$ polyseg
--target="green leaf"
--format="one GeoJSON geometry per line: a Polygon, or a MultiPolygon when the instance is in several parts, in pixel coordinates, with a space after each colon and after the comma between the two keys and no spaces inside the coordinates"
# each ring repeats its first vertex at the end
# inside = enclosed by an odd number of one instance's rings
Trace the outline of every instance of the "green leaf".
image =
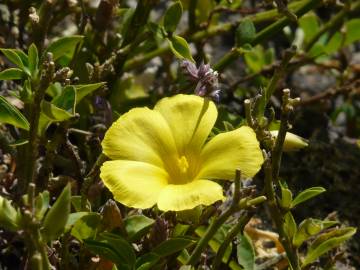
{"type": "Polygon", "coordinates": [[[342,46],[343,36],[340,32],[336,32],[325,45],[325,47],[324,49],[327,54],[331,54],[338,51],[341,47],[342,46]]]}
{"type": "Polygon", "coordinates": [[[152,219],[142,215],[134,215],[126,218],[124,220],[125,229],[131,242],[138,240],[147,233],[155,221],[152,219]]]}
{"type": "Polygon", "coordinates": [[[180,20],[183,12],[182,5],[180,1],[177,1],[168,8],[164,16],[164,27],[167,32],[173,32],[175,31],[180,20]]]}
{"type": "Polygon", "coordinates": [[[76,104],[77,104],[86,96],[94,91],[98,89],[106,84],[105,82],[99,82],[99,83],[80,85],[76,85],[74,86],[76,91],[76,99],[77,97],[76,104]]]}
{"type": "Polygon", "coordinates": [[[18,49],[12,49],[19,57],[20,58],[22,62],[26,69],[27,67],[28,69],[29,62],[28,57],[22,50],[18,49]]]}
{"type": "Polygon", "coordinates": [[[27,57],[22,51],[15,49],[0,49],[0,50],[6,57],[6,58],[22,70],[29,75],[30,75],[29,69],[28,69],[26,65],[27,63],[27,57]]]}
{"type": "Polygon", "coordinates": [[[252,72],[257,73],[255,72],[260,72],[265,64],[264,61],[265,57],[264,56],[264,49],[259,45],[255,47],[252,47],[250,51],[244,51],[244,57],[246,64],[252,72]]]}
{"type": "Polygon", "coordinates": [[[59,59],[65,55],[65,56],[69,56],[69,54],[71,59],[77,45],[83,40],[84,36],[77,35],[73,35],[71,36],[63,37],[58,39],[50,44],[46,50],[46,52],[51,52],[53,55],[53,60],[55,61],[59,59]]]}
{"type": "Polygon", "coordinates": [[[7,101],[4,97],[0,96],[0,122],[10,124],[22,129],[29,130],[30,126],[28,121],[27,120],[18,109],[7,101]]]}
{"type": "Polygon", "coordinates": [[[89,240],[84,240],[85,245],[89,250],[102,257],[112,261],[112,262],[116,263],[119,269],[132,269],[135,263],[136,257],[134,251],[132,247],[128,242],[118,235],[110,233],[101,233],[96,240],[87,239],[89,240]]]}
{"type": "Polygon", "coordinates": [[[12,231],[16,231],[20,228],[19,227],[20,216],[17,210],[11,205],[11,201],[10,201],[5,198],[1,196],[0,197],[0,227],[12,231]]]}
{"type": "Polygon", "coordinates": [[[54,83],[51,83],[48,88],[47,87],[46,94],[47,94],[52,97],[54,98],[55,97],[61,95],[62,89],[62,87],[60,83],[58,82],[54,83]]]}
{"type": "Polygon", "coordinates": [[[344,46],[346,46],[356,41],[360,40],[360,30],[359,32],[360,26],[360,19],[353,19],[351,20],[350,20],[345,23],[346,33],[345,37],[344,46]]]}
{"type": "Polygon", "coordinates": [[[88,239],[84,241],[85,247],[89,250],[95,254],[99,255],[101,257],[111,261],[111,262],[115,263],[119,267],[121,264],[121,269],[127,270],[132,268],[128,266],[124,265],[120,255],[106,243],[103,243],[99,241],[88,239]]]}
{"type": "Polygon", "coordinates": [[[97,232],[97,229],[101,222],[101,217],[100,215],[96,213],[90,212],[89,214],[82,217],[75,222],[71,231],[71,235],[78,239],[81,243],[84,239],[94,238],[97,232]]]}
{"type": "Polygon", "coordinates": [[[299,204],[312,198],[326,191],[323,187],[311,187],[313,188],[306,189],[296,196],[292,203],[292,207],[294,207],[299,204]]]}
{"type": "Polygon", "coordinates": [[[192,239],[181,237],[177,237],[175,238],[171,238],[163,242],[154,248],[152,251],[154,253],[161,257],[165,257],[178,252],[194,244],[196,242],[192,239]]]}
{"type": "Polygon", "coordinates": [[[35,215],[39,221],[40,220],[41,220],[48,209],[49,207],[50,196],[48,191],[45,191],[41,193],[36,197],[35,202],[35,215]]]}
{"type": "Polygon", "coordinates": [[[132,245],[119,235],[112,233],[106,232],[102,232],[97,239],[104,243],[108,243],[117,253],[121,255],[122,261],[125,261],[127,265],[133,266],[135,264],[136,258],[132,245]]]}
{"type": "Polygon", "coordinates": [[[57,239],[63,232],[68,219],[70,213],[71,191],[71,186],[72,185],[68,184],[58,198],[54,204],[50,209],[46,215],[44,220],[42,234],[44,238],[47,242],[53,240],[57,239]]]}
{"type": "Polygon", "coordinates": [[[4,70],[0,72],[0,80],[18,80],[23,78],[24,74],[24,73],[21,69],[17,68],[11,68],[4,70]]]}
{"type": "Polygon", "coordinates": [[[155,265],[160,259],[160,257],[156,254],[150,252],[146,254],[141,256],[142,257],[137,258],[135,266],[136,270],[148,270],[152,269],[151,267],[155,265]]]}
{"type": "Polygon", "coordinates": [[[66,232],[72,229],[72,228],[78,220],[87,215],[92,214],[91,212],[76,212],[74,213],[70,213],[69,217],[65,226],[65,232],[66,232]]]}
{"type": "Polygon", "coordinates": [[[339,222],[324,220],[324,221],[316,219],[308,218],[301,222],[297,231],[293,238],[293,242],[294,246],[299,247],[301,246],[303,242],[307,240],[311,237],[317,234],[323,230],[332,226],[333,226],[339,222]]]}
{"type": "Polygon", "coordinates": [[[29,69],[32,76],[34,76],[36,73],[38,69],[39,60],[38,51],[36,45],[33,43],[32,43],[29,48],[28,53],[29,69]]]}
{"type": "Polygon", "coordinates": [[[49,102],[44,100],[43,102],[42,100],[41,107],[42,115],[52,122],[64,121],[70,119],[74,115],[62,109],[57,107],[49,102]]]}
{"type": "Polygon", "coordinates": [[[239,25],[236,30],[236,43],[237,47],[239,47],[244,44],[249,43],[253,40],[256,35],[256,29],[253,23],[250,19],[244,19],[239,25]]]}
{"type": "Polygon", "coordinates": [[[284,222],[283,224],[284,230],[289,238],[292,239],[295,235],[297,231],[297,225],[295,221],[293,216],[290,211],[286,213],[284,217],[284,222]]]}
{"type": "Polygon", "coordinates": [[[242,266],[244,270],[255,270],[255,253],[253,245],[251,240],[247,234],[243,234],[239,233],[237,237],[238,238],[237,251],[237,259],[238,263],[242,266]]]}
{"type": "Polygon", "coordinates": [[[317,238],[309,248],[308,252],[302,264],[301,268],[302,268],[309,264],[313,262],[318,258],[330,250],[341,245],[344,242],[353,236],[356,232],[356,228],[350,227],[345,228],[335,229],[334,230],[323,234],[317,238]]]}
{"type": "Polygon", "coordinates": [[[310,40],[315,36],[319,29],[319,25],[318,18],[315,13],[309,12],[311,13],[306,14],[299,19],[299,24],[301,28],[304,32],[304,40],[306,43],[310,40]]]}
{"type": "Polygon", "coordinates": [[[179,36],[175,35],[170,38],[165,39],[167,40],[171,50],[177,58],[183,59],[187,59],[193,62],[194,62],[194,58],[193,60],[191,53],[190,48],[186,40],[179,36]]]}
{"type": "Polygon", "coordinates": [[[57,107],[62,109],[68,112],[73,116],[74,116],[75,112],[76,99],[77,99],[76,91],[74,86],[65,86],[62,91],[60,95],[55,97],[51,102],[51,103],[57,107]]]}

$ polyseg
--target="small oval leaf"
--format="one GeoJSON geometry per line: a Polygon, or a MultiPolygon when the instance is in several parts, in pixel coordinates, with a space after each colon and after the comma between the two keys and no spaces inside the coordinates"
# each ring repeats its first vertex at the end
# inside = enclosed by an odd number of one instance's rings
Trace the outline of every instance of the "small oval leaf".
{"type": "Polygon", "coordinates": [[[256,35],[256,29],[253,22],[249,19],[244,19],[239,25],[236,31],[236,45],[239,47],[244,44],[249,43],[253,40],[256,35]]]}
{"type": "Polygon", "coordinates": [[[175,31],[180,20],[183,12],[182,5],[180,1],[177,1],[168,8],[164,16],[164,27],[167,32],[173,32],[175,31]]]}
{"type": "Polygon", "coordinates": [[[292,203],[292,207],[294,207],[299,204],[312,198],[326,191],[326,189],[322,187],[312,187],[301,192],[301,193],[296,196],[292,203]]]}
{"type": "Polygon", "coordinates": [[[193,62],[194,62],[194,59],[192,57],[189,45],[185,39],[179,36],[178,36],[175,35],[170,38],[165,39],[167,40],[171,50],[177,58],[183,59],[187,59],[193,62]]]}

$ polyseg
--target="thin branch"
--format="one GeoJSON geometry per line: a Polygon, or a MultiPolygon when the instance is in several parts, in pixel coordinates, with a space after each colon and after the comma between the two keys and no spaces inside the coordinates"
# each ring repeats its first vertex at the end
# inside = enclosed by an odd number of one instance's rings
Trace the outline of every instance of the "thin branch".
{"type": "Polygon", "coordinates": [[[242,232],[247,224],[251,218],[253,214],[248,212],[241,216],[240,218],[236,224],[231,228],[218,250],[215,258],[213,262],[212,269],[214,270],[219,269],[220,266],[225,253],[232,240],[238,235],[238,233],[242,232]]]}

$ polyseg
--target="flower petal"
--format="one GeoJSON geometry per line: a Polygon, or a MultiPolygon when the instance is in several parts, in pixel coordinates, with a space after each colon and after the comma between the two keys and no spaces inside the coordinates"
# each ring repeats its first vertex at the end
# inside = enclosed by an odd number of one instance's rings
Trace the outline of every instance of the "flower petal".
{"type": "Polygon", "coordinates": [[[168,175],[163,169],[147,163],[134,161],[118,160],[113,161],[107,161],[102,166],[100,176],[107,188],[112,192],[115,199],[128,207],[140,208],[142,209],[149,208],[156,204],[159,195],[162,190],[167,184],[168,175]]]}
{"type": "Polygon", "coordinates": [[[224,199],[222,187],[218,184],[212,181],[206,180],[196,180],[187,184],[179,185],[168,185],[162,190],[158,199],[158,208],[163,211],[180,211],[184,210],[191,209],[199,205],[209,205],[219,200],[223,200],[224,199]]]}
{"type": "Polygon", "coordinates": [[[211,130],[217,118],[217,109],[213,102],[198,96],[192,95],[184,95],[180,94],[175,96],[163,99],[156,104],[154,110],[159,111],[166,120],[172,132],[180,155],[185,155],[195,153],[199,153],[211,130]]]}
{"type": "Polygon", "coordinates": [[[264,159],[255,133],[250,127],[244,126],[233,131],[219,134],[214,137],[210,142],[206,144],[201,154],[201,170],[197,178],[233,180],[235,175],[235,170],[237,169],[241,170],[242,175],[246,177],[253,177],[260,169],[264,159]]]}
{"type": "Polygon", "coordinates": [[[115,159],[130,160],[146,162],[162,167],[165,159],[170,156],[176,155],[176,148],[171,131],[167,123],[160,113],[146,108],[136,108],[123,115],[115,122],[112,125],[106,133],[102,145],[104,154],[108,156],[111,159],[115,159]]]}

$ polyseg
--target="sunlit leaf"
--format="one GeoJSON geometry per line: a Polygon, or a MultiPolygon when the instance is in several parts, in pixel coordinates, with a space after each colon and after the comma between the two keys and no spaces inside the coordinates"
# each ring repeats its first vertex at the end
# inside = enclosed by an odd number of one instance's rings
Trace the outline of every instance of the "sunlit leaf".
{"type": "Polygon", "coordinates": [[[359,32],[360,26],[360,19],[353,19],[346,22],[345,25],[346,32],[344,44],[345,46],[350,44],[356,41],[360,40],[360,30],[359,32]]]}
{"type": "Polygon", "coordinates": [[[237,237],[238,238],[237,251],[237,260],[240,265],[246,270],[254,270],[255,268],[255,251],[251,240],[248,235],[239,233],[237,237]]]}
{"type": "Polygon", "coordinates": [[[192,57],[191,53],[190,48],[186,40],[179,36],[175,35],[170,38],[165,39],[167,40],[171,50],[177,58],[190,60],[190,61],[194,62],[194,60],[192,57]]]}
{"type": "Polygon", "coordinates": [[[19,215],[18,211],[12,206],[10,201],[5,198],[1,196],[0,197],[0,227],[11,231],[15,231],[19,229],[20,216],[19,215]]]}
{"type": "Polygon", "coordinates": [[[22,129],[29,130],[30,126],[28,121],[27,120],[18,109],[7,101],[4,97],[0,96],[0,122],[10,124],[22,129]]]}
{"type": "Polygon", "coordinates": [[[87,215],[85,215],[79,218],[74,224],[72,229],[71,230],[71,235],[78,239],[81,243],[84,239],[89,239],[94,238],[97,232],[97,229],[101,222],[101,217],[99,214],[91,212],[87,215]]]}
{"type": "Polygon", "coordinates": [[[23,78],[24,77],[24,73],[21,69],[17,68],[11,68],[4,70],[0,72],[0,80],[18,80],[23,78]]]}
{"type": "Polygon", "coordinates": [[[62,60],[64,61],[61,61],[62,66],[64,66],[69,63],[74,53],[76,46],[82,41],[84,37],[79,35],[74,35],[72,36],[68,36],[60,38],[50,44],[48,48],[47,47],[46,52],[51,52],[53,55],[53,59],[54,61],[58,61],[62,60]]]}
{"type": "Polygon", "coordinates": [[[35,75],[36,72],[38,68],[39,60],[38,52],[37,48],[35,44],[31,44],[29,48],[28,53],[29,69],[32,76],[35,75]]]}
{"type": "Polygon", "coordinates": [[[299,24],[301,28],[304,32],[304,38],[305,42],[307,42],[313,38],[318,31],[319,29],[319,24],[317,15],[315,13],[309,12],[311,13],[306,14],[300,18],[299,19],[299,24]]]}
{"type": "Polygon", "coordinates": [[[80,85],[74,85],[76,92],[76,104],[77,104],[86,96],[90,94],[94,91],[105,85],[104,81],[99,83],[90,84],[80,85]]]}
{"type": "Polygon", "coordinates": [[[38,219],[41,220],[48,209],[49,207],[50,196],[48,191],[46,190],[43,192],[39,193],[35,200],[35,214],[38,219]]]}
{"type": "Polygon", "coordinates": [[[312,187],[301,192],[301,193],[296,196],[292,203],[292,207],[294,207],[299,204],[308,200],[326,191],[323,187],[312,187]]]}

